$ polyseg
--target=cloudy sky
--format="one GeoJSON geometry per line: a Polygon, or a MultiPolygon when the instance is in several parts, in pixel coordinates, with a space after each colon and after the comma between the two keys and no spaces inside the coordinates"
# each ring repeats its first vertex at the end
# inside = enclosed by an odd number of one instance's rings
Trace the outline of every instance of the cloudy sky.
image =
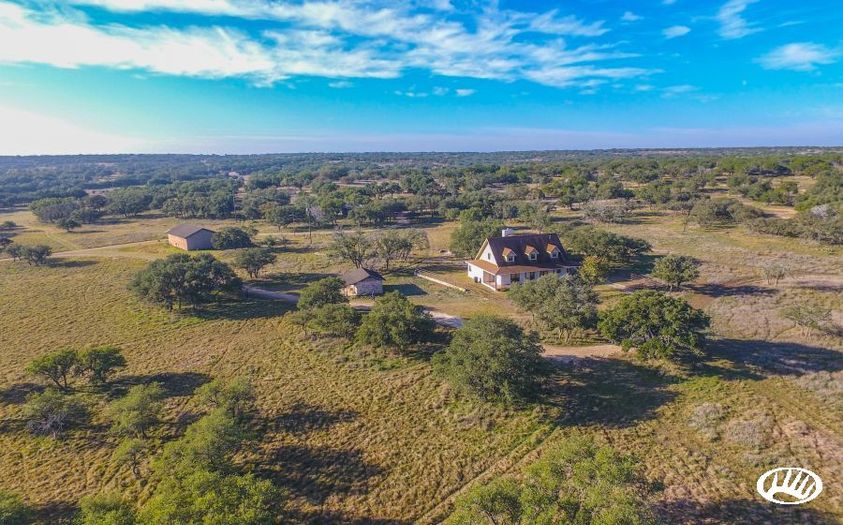
{"type": "Polygon", "coordinates": [[[843,6],[828,0],[559,0],[555,1],[373,0],[0,0],[0,154],[107,152],[180,152],[237,153],[320,151],[579,149],[583,148],[790,145],[843,145],[843,6]]]}

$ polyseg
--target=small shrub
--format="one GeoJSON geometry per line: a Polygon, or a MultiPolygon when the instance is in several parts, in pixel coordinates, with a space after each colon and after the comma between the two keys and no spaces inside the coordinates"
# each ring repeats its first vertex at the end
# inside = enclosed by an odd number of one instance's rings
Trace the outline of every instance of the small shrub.
{"type": "Polygon", "coordinates": [[[697,431],[708,440],[713,441],[719,439],[720,435],[720,431],[719,427],[726,415],[726,411],[722,405],[715,403],[705,403],[695,406],[692,410],[687,423],[689,427],[697,431]]]}
{"type": "Polygon", "coordinates": [[[27,421],[27,427],[34,435],[47,435],[55,437],[68,429],[82,425],[87,421],[89,413],[87,408],[83,403],[72,396],[66,395],[54,389],[48,389],[42,393],[30,394],[24,406],[23,414],[27,421]]]}

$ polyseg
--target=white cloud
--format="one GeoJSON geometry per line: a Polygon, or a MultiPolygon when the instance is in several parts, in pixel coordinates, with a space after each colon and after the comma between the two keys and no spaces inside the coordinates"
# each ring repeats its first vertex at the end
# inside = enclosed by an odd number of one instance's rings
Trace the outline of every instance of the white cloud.
{"type": "Polygon", "coordinates": [[[621,20],[625,22],[633,22],[638,21],[643,19],[643,17],[636,14],[630,11],[627,11],[621,16],[621,20]]]}
{"type": "Polygon", "coordinates": [[[787,69],[799,71],[813,71],[817,66],[834,63],[841,55],[840,51],[831,49],[819,44],[806,42],[804,43],[793,43],[781,46],[761,57],[758,61],[765,69],[787,69]]]}
{"type": "Polygon", "coordinates": [[[689,27],[681,25],[676,25],[667,28],[663,30],[663,34],[667,39],[671,39],[683,36],[688,34],[691,30],[689,27]]]}
{"type": "Polygon", "coordinates": [[[362,77],[393,78],[410,68],[424,69],[438,75],[506,80],[528,79],[558,87],[575,86],[596,77],[613,79],[653,73],[627,64],[597,65],[600,61],[632,59],[638,55],[618,49],[629,43],[569,44],[561,36],[579,40],[598,38],[609,32],[602,21],[587,21],[552,10],[539,14],[499,9],[495,3],[458,19],[430,11],[449,8],[450,3],[437,0],[409,0],[405,2],[304,0],[293,4],[268,0],[68,0],[72,5],[93,5],[119,13],[170,11],[213,17],[196,21],[210,25],[174,29],[160,26],[95,25],[71,7],[48,13],[29,11],[5,0],[0,1],[0,40],[15,43],[0,50],[0,60],[11,63],[32,62],[64,67],[99,66],[140,69],[156,73],[205,77],[244,77],[265,85],[297,75],[325,76],[333,79],[362,77]],[[239,18],[275,21],[278,27],[259,33],[217,26],[221,23],[237,25],[239,18]],[[545,37],[525,40],[521,35],[539,32],[545,37]]]}
{"type": "Polygon", "coordinates": [[[349,81],[344,80],[342,81],[336,81],[328,83],[328,86],[335,89],[345,89],[353,87],[353,83],[349,81]]]}
{"type": "Polygon", "coordinates": [[[697,86],[686,84],[681,85],[669,86],[662,89],[663,97],[668,98],[697,91],[699,89],[697,86]]]}
{"type": "Polygon", "coordinates": [[[432,91],[434,95],[439,96],[443,96],[448,94],[450,90],[448,90],[450,89],[445,87],[435,86],[432,91]]]}
{"type": "Polygon", "coordinates": [[[47,116],[15,108],[0,106],[0,121],[7,124],[0,127],[0,155],[65,154],[84,152],[91,153],[120,153],[144,150],[145,142],[139,139],[117,135],[87,128],[66,120],[52,116],[47,116]]]}
{"type": "Polygon", "coordinates": [[[456,89],[455,92],[458,97],[465,97],[470,96],[476,93],[476,89],[463,88],[459,88],[461,89],[456,89]]]}
{"type": "Polygon", "coordinates": [[[719,32],[720,36],[727,39],[734,39],[741,38],[761,30],[755,27],[746,20],[742,15],[749,5],[756,3],[759,0],[730,0],[720,8],[716,17],[721,25],[719,32]]]}

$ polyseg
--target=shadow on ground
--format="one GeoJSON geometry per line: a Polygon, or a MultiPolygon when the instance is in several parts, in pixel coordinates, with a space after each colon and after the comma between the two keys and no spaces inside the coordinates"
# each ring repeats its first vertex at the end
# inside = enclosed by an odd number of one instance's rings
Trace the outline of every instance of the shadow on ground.
{"type": "Polygon", "coordinates": [[[554,371],[554,385],[548,399],[562,407],[563,415],[558,423],[570,425],[599,425],[611,427],[627,427],[655,417],[657,409],[673,400],[677,396],[667,388],[679,379],[652,368],[621,359],[582,359],[573,364],[560,366],[554,371]]]}
{"type": "Polygon", "coordinates": [[[780,375],[795,376],[822,371],[833,372],[843,370],[843,353],[826,348],[795,343],[754,340],[717,339],[709,341],[707,349],[711,359],[695,367],[697,372],[706,375],[715,375],[728,379],[762,379],[771,375],[780,375]]]}
{"type": "Polygon", "coordinates": [[[777,505],[763,501],[736,499],[706,503],[688,500],[681,500],[659,503],[654,510],[659,519],[659,523],[684,524],[726,525],[744,524],[797,525],[830,525],[839,523],[839,517],[832,514],[807,507],[790,507],[777,505]]]}

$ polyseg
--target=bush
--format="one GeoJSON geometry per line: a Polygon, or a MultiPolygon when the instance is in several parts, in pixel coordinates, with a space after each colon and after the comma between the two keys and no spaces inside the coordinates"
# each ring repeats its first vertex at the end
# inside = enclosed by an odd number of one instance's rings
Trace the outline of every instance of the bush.
{"type": "Polygon", "coordinates": [[[280,494],[269,481],[259,479],[250,474],[240,476],[223,474],[204,470],[198,470],[184,476],[174,476],[166,478],[159,484],[151,498],[145,503],[140,512],[141,523],[148,525],[195,524],[244,525],[272,525],[279,512],[280,494]]]}
{"type": "Polygon", "coordinates": [[[174,254],[164,259],[153,261],[136,275],[128,287],[141,298],[164,305],[171,311],[176,304],[180,307],[184,302],[195,308],[202,304],[211,302],[223,294],[239,291],[242,283],[229,266],[219,261],[210,254],[204,254],[194,257],[184,254],[174,254]]]}
{"type": "Polygon", "coordinates": [[[0,524],[5,525],[27,525],[31,523],[32,517],[32,512],[24,503],[21,498],[13,494],[8,493],[4,491],[0,491],[0,524]]]}
{"type": "Polygon", "coordinates": [[[216,249],[220,250],[244,248],[252,247],[253,245],[250,235],[243,229],[235,227],[224,227],[212,235],[212,246],[216,249]]]}
{"type": "Polygon", "coordinates": [[[80,512],[77,521],[77,525],[133,525],[135,522],[135,511],[131,504],[130,504],[117,495],[110,494],[108,495],[99,495],[83,497],[80,501],[80,512]]]}
{"type": "Polygon", "coordinates": [[[346,284],[340,279],[336,277],[329,277],[310,283],[304,287],[300,293],[297,306],[301,310],[308,310],[331,304],[336,304],[347,303],[349,299],[341,293],[346,284]]]}
{"type": "Polygon", "coordinates": [[[42,393],[38,393],[29,395],[23,408],[23,415],[27,422],[27,428],[35,435],[48,435],[55,437],[68,429],[80,426],[87,422],[89,414],[87,407],[80,401],[71,396],[67,396],[54,389],[48,389],[42,393]]]}
{"type": "Polygon", "coordinates": [[[583,255],[597,257],[611,264],[626,264],[651,249],[650,244],[643,240],[620,235],[590,226],[579,227],[560,232],[565,247],[569,251],[583,255]]]}
{"type": "Polygon", "coordinates": [[[115,434],[142,437],[146,437],[148,430],[158,422],[162,408],[162,401],[164,397],[164,389],[157,383],[143,385],[136,385],[130,388],[124,397],[112,402],[107,413],[112,421],[112,430],[115,434]]]}
{"type": "Polygon", "coordinates": [[[483,523],[520,524],[647,525],[656,523],[646,504],[648,488],[632,457],[620,454],[611,448],[597,445],[588,439],[574,437],[545,453],[544,457],[527,468],[523,477],[518,479],[504,478],[476,487],[457,500],[454,513],[443,523],[447,525],[474,525],[483,523]]]}
{"type": "Polygon", "coordinates": [[[356,334],[357,341],[378,348],[390,348],[402,351],[407,350],[410,346],[423,340],[427,333],[433,329],[433,321],[420,307],[415,305],[398,292],[390,292],[376,299],[371,311],[365,316],[361,325],[356,334]]]}
{"type": "Polygon", "coordinates": [[[275,262],[277,257],[270,249],[264,248],[248,248],[237,252],[234,258],[233,265],[238,268],[245,270],[251,278],[257,278],[263,268],[275,262]]]}
{"type": "Polygon", "coordinates": [[[38,357],[31,361],[25,370],[32,375],[40,376],[45,379],[52,382],[59,388],[66,391],[70,389],[69,380],[80,363],[78,354],[76,350],[69,348],[64,348],[38,357]]]}
{"type": "Polygon", "coordinates": [[[709,319],[706,314],[693,308],[685,301],[656,291],[644,290],[625,296],[616,304],[601,315],[598,327],[603,336],[620,344],[625,351],[635,348],[640,356],[646,359],[655,358],[671,358],[684,353],[700,354],[704,338],[703,333],[709,326],[709,319]]]}
{"type": "Polygon", "coordinates": [[[126,361],[122,354],[120,349],[116,347],[103,346],[99,347],[94,347],[83,350],[78,353],[78,372],[89,374],[91,383],[100,385],[106,383],[110,375],[118,369],[126,367],[126,361]]]}
{"type": "Polygon", "coordinates": [[[669,285],[671,290],[695,279],[699,277],[699,263],[692,257],[671,254],[658,259],[655,263],[651,275],[655,278],[661,280],[669,285]]]}
{"type": "Polygon", "coordinates": [[[470,319],[456,331],[447,349],[435,355],[433,361],[434,370],[456,388],[486,400],[513,403],[525,400],[535,395],[541,380],[548,371],[541,355],[542,349],[534,334],[526,335],[520,327],[512,321],[501,317],[481,315],[470,319]]]}
{"type": "Polygon", "coordinates": [[[715,403],[704,403],[694,407],[689,417],[688,426],[696,430],[709,440],[713,441],[719,438],[720,434],[719,426],[722,422],[726,415],[726,412],[722,405],[715,403]]]}
{"type": "Polygon", "coordinates": [[[331,336],[351,338],[355,332],[360,322],[360,315],[356,310],[345,304],[328,304],[310,310],[307,327],[315,332],[331,336]]]}
{"type": "Polygon", "coordinates": [[[222,409],[228,412],[234,419],[239,419],[246,413],[254,409],[254,403],[256,399],[256,393],[254,387],[249,379],[245,377],[238,377],[227,380],[215,379],[203,385],[196,390],[195,395],[199,402],[213,409],[222,409]]]}

